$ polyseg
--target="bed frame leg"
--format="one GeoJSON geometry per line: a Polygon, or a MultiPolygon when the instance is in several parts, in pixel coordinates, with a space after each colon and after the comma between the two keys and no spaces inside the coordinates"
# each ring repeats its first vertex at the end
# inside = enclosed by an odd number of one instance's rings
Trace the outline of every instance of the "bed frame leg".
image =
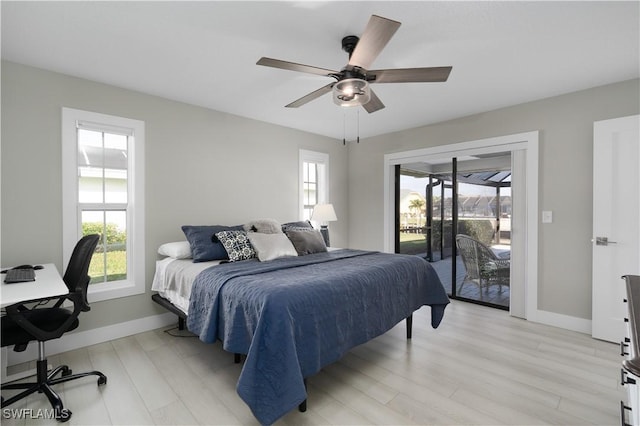
{"type": "Polygon", "coordinates": [[[241,354],[239,353],[234,353],[234,362],[235,364],[239,364],[241,361],[241,354]]]}
{"type": "Polygon", "coordinates": [[[185,330],[185,322],[184,318],[180,317],[178,317],[178,330],[182,331],[185,330]]]}
{"type": "Polygon", "coordinates": [[[406,333],[407,339],[411,339],[412,337],[412,314],[406,318],[406,333]]]}
{"type": "MultiPolygon", "coordinates": [[[[306,399],[301,403],[299,404],[298,408],[299,412],[306,412],[307,408],[307,399],[306,399]]],[[[307,388],[307,381],[306,377],[303,381],[305,387],[305,391],[307,388]]]]}

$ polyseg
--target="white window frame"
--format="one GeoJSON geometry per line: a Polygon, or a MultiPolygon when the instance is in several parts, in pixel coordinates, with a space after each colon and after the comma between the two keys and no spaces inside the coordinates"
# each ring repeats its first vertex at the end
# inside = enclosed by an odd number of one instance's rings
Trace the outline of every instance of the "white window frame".
{"type": "Polygon", "coordinates": [[[304,164],[305,162],[316,163],[318,172],[317,190],[318,198],[318,204],[324,204],[329,202],[329,154],[321,152],[300,149],[299,154],[299,219],[304,220],[304,164]]]}
{"type": "Polygon", "coordinates": [[[88,302],[94,302],[145,293],[145,207],[144,202],[145,188],[144,175],[145,122],[141,121],[98,113],[62,107],[62,189],[63,211],[63,264],[67,265],[77,241],[82,237],[82,230],[78,197],[78,165],[77,130],[79,125],[98,128],[106,132],[110,130],[131,133],[133,142],[128,148],[128,162],[127,241],[127,279],[91,284],[88,291],[88,302]]]}

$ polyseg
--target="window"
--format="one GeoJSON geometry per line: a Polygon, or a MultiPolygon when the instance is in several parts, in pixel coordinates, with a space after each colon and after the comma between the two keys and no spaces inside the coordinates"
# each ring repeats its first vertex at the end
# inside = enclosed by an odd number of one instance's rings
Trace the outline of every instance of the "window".
{"type": "Polygon", "coordinates": [[[310,220],[314,205],[319,204],[327,203],[329,199],[328,194],[328,168],[329,158],[328,154],[305,150],[300,150],[300,216],[301,220],[310,220]]]}
{"type": "Polygon", "coordinates": [[[144,242],[144,122],[118,117],[67,108],[63,108],[62,116],[63,218],[63,246],[64,264],[67,264],[76,243],[83,235],[99,233],[102,237],[91,260],[90,269],[89,301],[97,301],[143,293],[145,289],[144,242]]]}

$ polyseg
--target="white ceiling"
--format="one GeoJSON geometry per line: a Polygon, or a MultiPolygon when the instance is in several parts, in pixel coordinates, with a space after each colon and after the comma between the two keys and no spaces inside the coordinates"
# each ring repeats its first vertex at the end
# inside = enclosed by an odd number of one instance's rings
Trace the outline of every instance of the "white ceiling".
{"type": "Polygon", "coordinates": [[[411,128],[578,90],[639,77],[639,5],[639,1],[605,2],[464,2],[451,1],[297,2],[148,2],[2,2],[2,58],[8,60],[331,137],[353,139],[358,131],[361,138],[411,128]],[[341,46],[341,39],[348,34],[360,35],[372,13],[399,21],[403,24],[371,67],[376,69],[442,66],[454,66],[447,83],[378,84],[372,86],[387,108],[369,115],[363,108],[340,109],[327,94],[295,110],[284,105],[333,81],[329,78],[254,65],[263,56],[338,70],[349,60],[341,46]]]}

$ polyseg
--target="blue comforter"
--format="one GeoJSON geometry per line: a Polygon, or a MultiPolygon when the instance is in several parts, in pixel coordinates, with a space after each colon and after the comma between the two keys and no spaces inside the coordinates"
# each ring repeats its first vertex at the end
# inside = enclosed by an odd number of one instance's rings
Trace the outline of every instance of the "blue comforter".
{"type": "Polygon", "coordinates": [[[187,328],[209,344],[222,339],[224,350],[247,355],[237,386],[238,393],[262,424],[270,424],[307,399],[303,380],[339,359],[350,349],[383,334],[423,305],[431,305],[431,324],[434,328],[439,325],[449,300],[436,273],[424,259],[414,256],[352,250],[337,250],[329,252],[297,257],[282,258],[267,262],[252,260],[224,264],[207,269],[198,275],[192,287],[187,328]]]}

